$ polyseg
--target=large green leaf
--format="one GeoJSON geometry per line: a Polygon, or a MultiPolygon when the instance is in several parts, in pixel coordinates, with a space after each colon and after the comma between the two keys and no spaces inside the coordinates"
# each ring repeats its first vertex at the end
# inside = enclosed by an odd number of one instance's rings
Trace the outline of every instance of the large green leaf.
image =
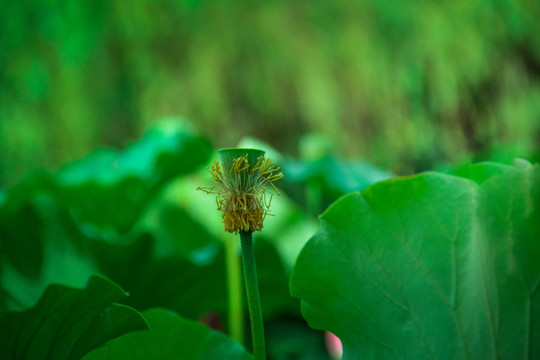
{"type": "Polygon", "coordinates": [[[242,346],[222,334],[211,330],[202,324],[185,319],[168,310],[160,309],[152,309],[144,312],[143,315],[150,327],[150,331],[127,334],[108,343],[102,348],[94,351],[87,355],[84,359],[89,360],[121,359],[142,360],[152,359],[159,360],[188,359],[192,360],[237,359],[252,359],[242,346]]]}
{"type": "Polygon", "coordinates": [[[276,318],[280,316],[289,315],[289,316],[296,315],[300,317],[298,310],[298,300],[291,298],[288,291],[288,274],[286,274],[284,266],[274,245],[262,239],[256,239],[254,246],[257,263],[258,280],[260,289],[261,299],[261,304],[265,321],[269,319],[276,318]]]}
{"type": "Polygon", "coordinates": [[[540,357],[540,297],[538,289],[540,281],[540,169],[523,162],[515,166],[476,168],[472,172],[474,180],[433,173],[385,181],[375,184],[362,193],[353,193],[340,199],[321,216],[321,228],[300,254],[291,279],[291,293],[302,300],[302,313],[313,328],[331,330],[343,340],[345,359],[534,359],[540,357]]]}
{"type": "MultiPolygon", "coordinates": [[[[84,237],[76,227],[70,215],[64,210],[60,209],[49,199],[41,197],[27,202],[22,209],[11,212],[11,216],[0,216],[0,233],[3,237],[5,256],[0,261],[3,271],[0,278],[0,306],[13,310],[22,310],[34,306],[49,284],[54,283],[75,287],[82,287],[91,275],[98,272],[87,252],[88,239],[84,237]]],[[[1,208],[0,213],[6,214],[6,208],[1,208]]]]}
{"type": "Polygon", "coordinates": [[[43,223],[34,206],[29,203],[25,203],[15,209],[0,208],[0,252],[1,256],[0,261],[6,261],[14,268],[26,276],[32,278],[38,278],[42,263],[43,250],[42,233],[43,223]]]}
{"type": "MultiPolygon", "coordinates": [[[[304,320],[301,317],[295,318],[283,316],[275,321],[265,321],[265,333],[268,356],[269,359],[306,360],[331,360],[324,342],[324,332],[316,331],[308,327],[304,320]]],[[[261,293],[262,299],[264,298],[261,293]]]]}
{"type": "Polygon", "coordinates": [[[341,194],[357,190],[363,190],[375,182],[388,178],[392,176],[389,172],[379,169],[366,161],[349,161],[328,155],[319,159],[308,162],[302,162],[289,159],[285,162],[284,169],[291,181],[308,183],[311,182],[316,182],[333,194],[341,194]]]}
{"type": "Polygon", "coordinates": [[[4,358],[37,360],[44,359],[62,359],[73,360],[82,358],[88,352],[102,345],[109,340],[132,331],[148,329],[144,319],[132,308],[114,303],[127,296],[117,285],[101,277],[92,276],[85,289],[80,290],[60,285],[53,285],[49,286],[36,306],[24,312],[0,312],[0,352],[4,358]]]}
{"type": "Polygon", "coordinates": [[[130,230],[158,189],[175,176],[188,173],[205,163],[210,154],[211,148],[207,141],[183,129],[172,127],[149,130],[142,139],[128,147],[123,153],[110,149],[98,149],[83,159],[68,165],[62,169],[57,178],[59,198],[69,207],[80,221],[113,233],[124,233],[130,230]]]}
{"type": "Polygon", "coordinates": [[[390,173],[375,167],[366,161],[351,160],[347,160],[334,156],[326,155],[314,160],[308,161],[298,161],[290,158],[283,162],[283,169],[287,182],[283,184],[284,188],[292,198],[297,198],[305,192],[306,201],[309,208],[317,214],[337,198],[352,191],[361,191],[365,189],[370,185],[374,183],[391,177],[390,173]]]}
{"type": "Polygon", "coordinates": [[[467,178],[476,182],[480,184],[493,176],[504,172],[508,170],[508,166],[499,163],[489,162],[482,162],[484,163],[468,164],[462,165],[450,170],[449,174],[467,178]]]}
{"type": "MultiPolygon", "coordinates": [[[[98,272],[88,250],[95,247],[91,238],[101,239],[105,237],[112,242],[126,243],[123,238],[114,235],[131,230],[141,213],[149,207],[150,201],[166,182],[176,176],[193,170],[203,163],[210,153],[208,142],[176,126],[151,130],[139,142],[132,144],[122,153],[111,150],[99,150],[84,159],[67,166],[56,176],[39,173],[27,177],[22,182],[0,195],[0,306],[14,310],[32,307],[48,284],[53,282],[71,286],[80,287],[91,274],[98,272]],[[107,231],[93,231],[96,227],[107,231]]],[[[192,235],[194,231],[202,232],[182,213],[167,211],[160,222],[153,224],[163,249],[188,256],[192,248],[210,243],[213,239],[206,239],[206,244],[196,243],[197,237],[192,235]],[[191,227],[180,235],[192,241],[183,241],[172,226],[166,227],[162,224],[172,224],[175,217],[191,227]]],[[[126,237],[128,243],[131,234],[126,237]]]]}
{"type": "MultiPolygon", "coordinates": [[[[177,256],[191,260],[197,263],[203,263],[208,260],[204,253],[210,248],[219,244],[219,239],[213,235],[185,209],[178,204],[178,198],[183,196],[183,193],[173,194],[177,196],[172,198],[168,191],[163,191],[167,196],[159,196],[149,207],[146,211],[137,228],[140,231],[145,231],[154,235],[156,239],[156,251],[158,256],[177,256]]],[[[194,187],[188,190],[194,192],[194,187]]]]}
{"type": "Polygon", "coordinates": [[[123,246],[102,242],[95,242],[92,249],[94,257],[103,273],[119,284],[131,294],[126,303],[140,310],[144,310],[155,307],[165,307],[171,309],[188,318],[196,319],[209,310],[224,314],[226,309],[225,268],[223,253],[218,246],[210,263],[202,265],[195,264],[187,259],[178,256],[172,257],[157,258],[153,253],[154,241],[150,236],[143,236],[134,243],[127,246],[123,246]]]}
{"type": "Polygon", "coordinates": [[[37,171],[23,179],[20,183],[4,193],[0,197],[0,263],[4,261],[23,275],[33,279],[38,278],[42,263],[44,245],[42,239],[44,222],[39,216],[38,211],[32,201],[35,194],[50,187],[51,182],[50,177],[43,173],[37,171]]]}

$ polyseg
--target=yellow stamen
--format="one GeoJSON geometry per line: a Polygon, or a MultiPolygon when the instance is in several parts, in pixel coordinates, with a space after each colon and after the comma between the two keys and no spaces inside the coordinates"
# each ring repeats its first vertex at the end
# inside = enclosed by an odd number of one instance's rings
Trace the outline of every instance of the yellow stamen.
{"type": "Polygon", "coordinates": [[[283,177],[283,173],[279,172],[280,168],[270,164],[272,160],[261,156],[257,158],[255,165],[251,167],[248,158],[248,154],[233,160],[232,165],[228,171],[223,171],[224,166],[217,161],[213,162],[208,169],[213,180],[221,185],[217,187],[197,188],[209,194],[216,194],[216,201],[217,209],[222,212],[222,217],[226,231],[234,233],[241,231],[261,231],[266,216],[271,215],[269,210],[272,200],[271,192],[268,200],[266,186],[269,185],[280,195],[278,190],[273,183],[283,177]]]}

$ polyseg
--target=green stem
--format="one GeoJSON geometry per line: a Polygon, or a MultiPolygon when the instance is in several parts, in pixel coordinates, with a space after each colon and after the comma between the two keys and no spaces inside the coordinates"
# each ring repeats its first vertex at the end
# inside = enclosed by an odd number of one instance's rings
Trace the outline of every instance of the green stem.
{"type": "Polygon", "coordinates": [[[254,251],[253,246],[252,233],[248,232],[240,231],[241,244],[242,250],[242,259],[244,271],[244,275],[247,297],[250,316],[254,359],[256,360],[265,360],[266,358],[264,330],[263,318],[259,293],[254,251]]]}
{"type": "Polygon", "coordinates": [[[243,325],[244,323],[242,301],[242,284],[240,258],[238,250],[238,243],[236,238],[232,236],[225,236],[224,240],[225,242],[228,295],[228,317],[229,321],[228,326],[230,337],[239,343],[244,345],[244,340],[243,325]]]}

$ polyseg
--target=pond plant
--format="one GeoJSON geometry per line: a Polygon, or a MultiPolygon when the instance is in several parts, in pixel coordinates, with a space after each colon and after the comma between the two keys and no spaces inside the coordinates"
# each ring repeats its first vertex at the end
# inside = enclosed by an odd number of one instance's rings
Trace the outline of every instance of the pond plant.
{"type": "Polygon", "coordinates": [[[271,186],[279,195],[279,192],[273,183],[284,176],[279,167],[272,165],[272,160],[264,157],[265,151],[254,149],[223,149],[219,151],[221,163],[214,161],[209,169],[212,176],[212,180],[218,184],[216,187],[206,188],[198,188],[208,193],[216,195],[217,208],[222,214],[225,231],[240,235],[245,284],[251,323],[254,356],[256,360],[265,360],[266,356],[263,318],[258,283],[252,232],[262,230],[265,217],[269,214],[269,209],[271,204],[272,194],[267,192],[267,186],[271,186]]]}
{"type": "Polygon", "coordinates": [[[101,148],[53,173],[35,172],[11,188],[0,190],[0,358],[46,360],[179,359],[209,360],[216,359],[329,359],[324,347],[324,331],[334,333],[342,342],[344,359],[509,359],[539,359],[540,351],[540,167],[520,158],[508,163],[487,162],[450,166],[445,169],[366,183],[368,166],[348,173],[346,187],[335,183],[337,170],[351,167],[351,163],[330,161],[300,165],[318,171],[293,171],[299,161],[278,160],[288,180],[277,183],[284,175],[259,149],[223,149],[209,168],[214,184],[200,189],[215,196],[215,200],[193,189],[209,178],[204,169],[213,151],[210,142],[183,128],[155,128],[122,151],[101,148]],[[248,307],[251,321],[253,356],[226,326],[234,323],[242,328],[245,322],[227,314],[227,255],[220,234],[232,237],[241,248],[248,307]],[[334,200],[319,217],[319,226],[307,215],[309,202],[287,190],[294,179],[295,190],[309,183],[334,200]],[[209,315],[220,320],[207,327],[209,315]],[[332,185],[333,193],[325,193],[327,185],[332,185]],[[277,216],[270,218],[270,205],[277,216]],[[213,208],[217,205],[222,223],[213,208]]]}

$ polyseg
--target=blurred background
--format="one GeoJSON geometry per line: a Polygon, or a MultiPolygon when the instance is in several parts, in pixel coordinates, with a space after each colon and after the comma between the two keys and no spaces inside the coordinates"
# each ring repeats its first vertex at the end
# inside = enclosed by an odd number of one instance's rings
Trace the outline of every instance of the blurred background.
{"type": "Polygon", "coordinates": [[[286,174],[278,185],[283,195],[275,198],[263,232],[256,234],[256,250],[270,359],[330,359],[332,338],[307,326],[300,313],[300,302],[289,295],[289,277],[301,248],[317,229],[317,216],[338,197],[385,178],[433,169],[447,171],[472,161],[491,160],[506,162],[517,156],[538,162],[540,150],[540,0],[404,0],[324,1],[171,0],[130,2],[95,0],[70,1],[0,0],[0,308],[19,310],[33,306],[45,288],[53,282],[82,288],[91,274],[104,274],[131,294],[126,303],[141,311],[155,307],[166,307],[187,318],[205,322],[249,346],[247,314],[242,300],[237,238],[224,232],[213,198],[193,189],[212,185],[205,169],[216,148],[240,145],[265,149],[286,174]]]}
{"type": "Polygon", "coordinates": [[[351,1],[323,1],[170,0],[129,2],[96,0],[98,1],[0,1],[0,186],[15,185],[31,168],[54,169],[102,145],[120,148],[139,136],[153,123],[169,116],[186,118],[217,147],[232,146],[247,134],[260,139],[287,155],[304,156],[314,136],[335,154],[348,158],[362,158],[395,174],[405,174],[425,170],[475,154],[476,159],[493,158],[500,154],[534,158],[540,143],[540,2],[535,0],[351,1]]]}

